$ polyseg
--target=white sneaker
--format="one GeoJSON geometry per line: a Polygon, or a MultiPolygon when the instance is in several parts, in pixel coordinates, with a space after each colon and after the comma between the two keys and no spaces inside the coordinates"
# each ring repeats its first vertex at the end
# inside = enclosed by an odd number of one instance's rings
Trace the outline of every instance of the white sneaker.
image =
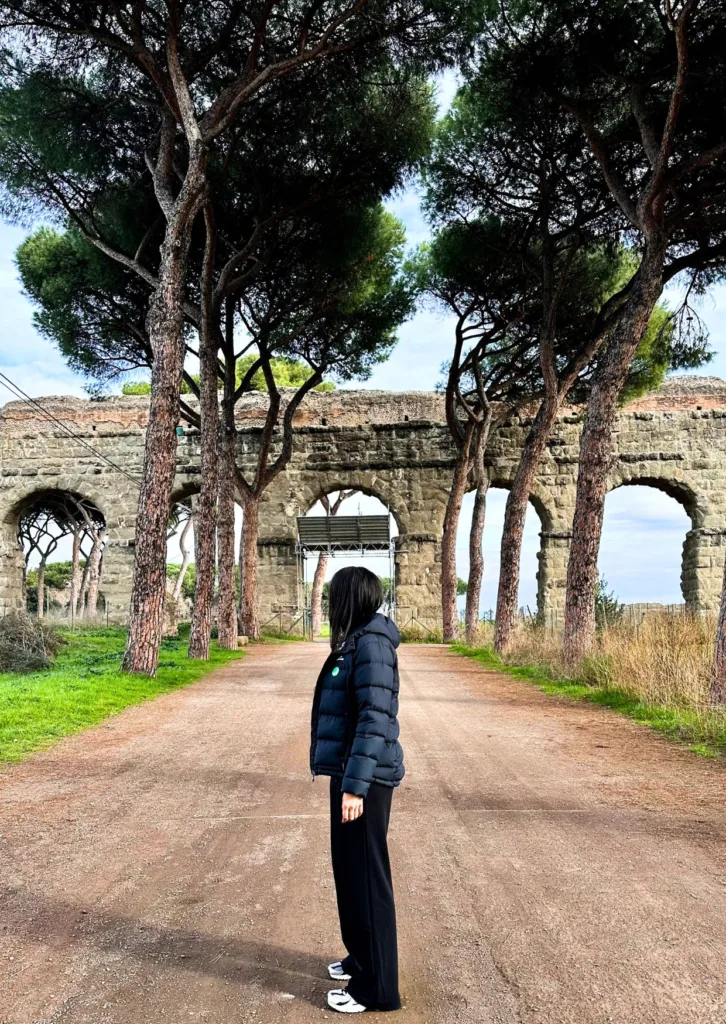
{"type": "Polygon", "coordinates": [[[342,965],[342,961],[331,963],[328,968],[329,977],[334,980],[347,981],[351,979],[351,976],[344,971],[342,965]]]}
{"type": "Polygon", "coordinates": [[[328,992],[327,1001],[330,1008],[339,1012],[348,1013],[357,1013],[366,1011],[366,1007],[356,1001],[348,993],[346,989],[333,989],[328,992]]]}

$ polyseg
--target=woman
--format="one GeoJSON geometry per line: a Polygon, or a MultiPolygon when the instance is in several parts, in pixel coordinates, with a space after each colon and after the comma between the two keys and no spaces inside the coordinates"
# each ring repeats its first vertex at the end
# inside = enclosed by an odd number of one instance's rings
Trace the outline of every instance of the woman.
{"type": "Polygon", "coordinates": [[[387,843],[387,834],[393,791],[405,774],[397,720],[399,684],[396,649],[401,637],[393,621],[377,612],[384,599],[379,577],[361,567],[348,567],[334,574],[329,591],[331,650],[318,679],[313,700],[310,763],[312,775],[330,775],[331,851],[342,937],[348,956],[328,967],[331,979],[348,982],[347,987],[328,992],[328,1005],[335,1010],[348,1013],[400,1009],[395,910],[387,843]]]}

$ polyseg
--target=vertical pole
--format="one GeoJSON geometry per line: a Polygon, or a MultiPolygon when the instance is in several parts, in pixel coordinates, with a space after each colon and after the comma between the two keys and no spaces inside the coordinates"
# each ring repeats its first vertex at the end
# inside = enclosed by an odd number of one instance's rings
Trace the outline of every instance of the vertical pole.
{"type": "Polygon", "coordinates": [[[308,606],[307,566],[308,560],[305,552],[303,552],[303,590],[304,600],[303,623],[303,635],[305,639],[311,639],[310,616],[308,606]]]}
{"type": "Polygon", "coordinates": [[[389,596],[391,607],[391,617],[395,622],[397,617],[396,596],[395,567],[395,546],[393,542],[389,540],[389,569],[390,587],[389,596]]]}
{"type": "Polygon", "coordinates": [[[301,577],[302,573],[301,566],[301,549],[299,539],[296,548],[296,573],[297,611],[299,616],[302,611],[303,605],[301,601],[301,594],[302,588],[301,577]]]}

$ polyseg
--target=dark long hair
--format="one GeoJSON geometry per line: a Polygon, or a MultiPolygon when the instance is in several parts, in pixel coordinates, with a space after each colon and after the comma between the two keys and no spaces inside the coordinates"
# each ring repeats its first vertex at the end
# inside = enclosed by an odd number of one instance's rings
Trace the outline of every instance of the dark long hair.
{"type": "Polygon", "coordinates": [[[384,601],[384,593],[379,577],[365,567],[351,566],[340,570],[332,577],[329,587],[330,648],[335,649],[342,645],[348,635],[354,630],[370,620],[384,601]]]}

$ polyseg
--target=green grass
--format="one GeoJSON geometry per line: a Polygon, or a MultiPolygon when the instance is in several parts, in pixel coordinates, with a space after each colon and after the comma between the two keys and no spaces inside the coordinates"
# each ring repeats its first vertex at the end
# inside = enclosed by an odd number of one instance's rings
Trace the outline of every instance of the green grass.
{"type": "Polygon", "coordinates": [[[450,648],[455,652],[476,660],[487,668],[503,672],[521,680],[530,682],[546,693],[588,702],[612,709],[650,727],[670,739],[686,744],[693,753],[710,758],[726,755],[726,716],[717,712],[705,712],[686,707],[670,707],[649,703],[621,688],[582,684],[575,681],[553,679],[545,667],[534,665],[507,665],[491,648],[471,648],[462,643],[453,643],[450,648]]]}
{"type": "Polygon", "coordinates": [[[32,751],[49,746],[62,737],[81,731],[126,708],[196,681],[215,668],[241,656],[242,652],[222,650],[213,643],[209,662],[191,661],[186,658],[187,641],[182,639],[164,639],[160,655],[157,678],[124,674],[119,669],[127,635],[123,629],[105,628],[63,634],[68,643],[61,648],[51,670],[27,674],[0,674],[0,761],[20,761],[32,751]]]}

